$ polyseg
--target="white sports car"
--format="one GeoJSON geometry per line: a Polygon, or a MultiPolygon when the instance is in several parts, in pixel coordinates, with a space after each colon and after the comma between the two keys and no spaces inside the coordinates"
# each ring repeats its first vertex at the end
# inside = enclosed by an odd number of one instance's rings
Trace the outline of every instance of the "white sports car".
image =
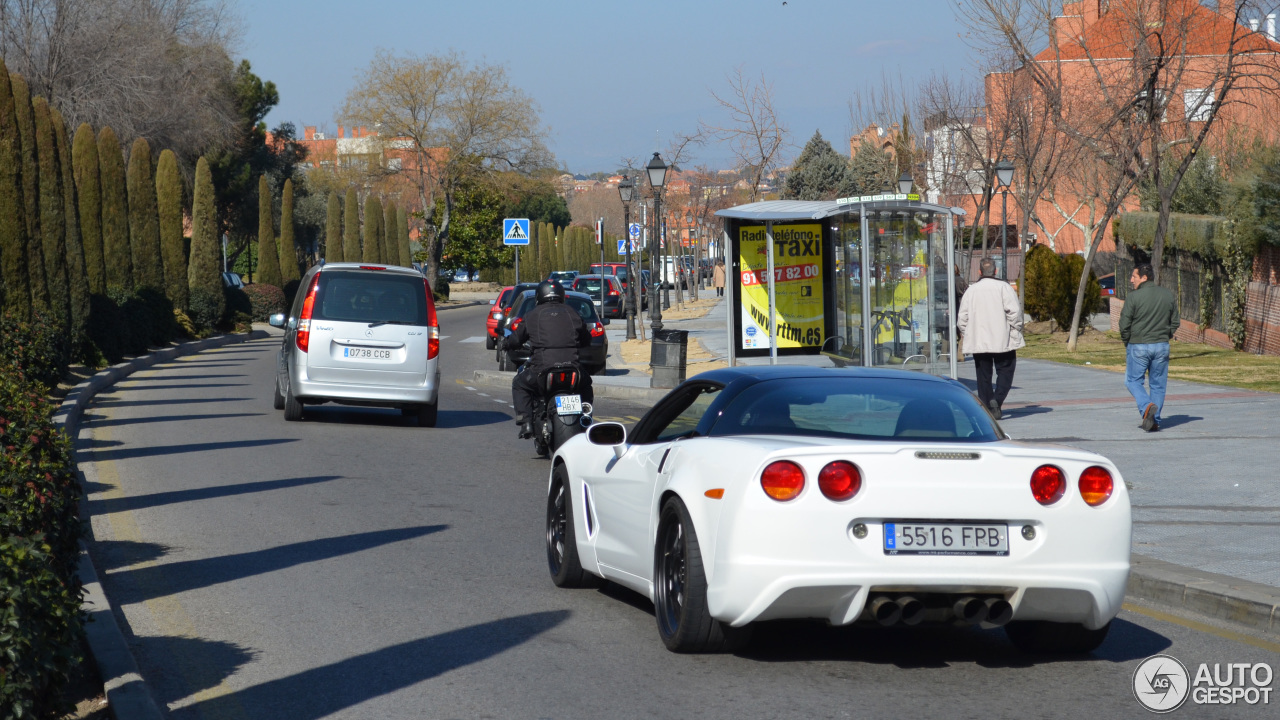
{"type": "Polygon", "coordinates": [[[917,373],[891,370],[754,367],[710,371],[688,380],[655,405],[628,434],[620,423],[600,423],[566,443],[553,458],[547,506],[547,554],[552,579],[560,588],[588,585],[603,577],[652,598],[663,643],[677,652],[718,651],[741,646],[753,622],[786,618],[820,618],[838,626],[858,622],[914,625],[923,622],[1003,626],[1014,645],[1028,652],[1089,652],[1101,644],[1123,601],[1130,567],[1131,517],[1126,487],[1116,467],[1104,457],[1069,447],[1012,441],[961,383],[917,373]]]}

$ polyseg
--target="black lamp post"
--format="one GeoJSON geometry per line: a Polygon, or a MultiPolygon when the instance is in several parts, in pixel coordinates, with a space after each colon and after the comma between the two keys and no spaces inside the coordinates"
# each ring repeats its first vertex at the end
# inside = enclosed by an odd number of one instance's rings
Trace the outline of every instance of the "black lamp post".
{"type": "Polygon", "coordinates": [[[686,210],[684,217],[687,240],[689,251],[688,255],[692,256],[692,260],[686,280],[690,293],[690,298],[694,301],[698,300],[698,285],[700,268],[698,263],[699,259],[699,254],[696,249],[695,232],[693,228],[693,218],[691,210],[686,210]]]}
{"type": "Polygon", "coordinates": [[[1002,225],[1001,252],[1002,258],[1001,279],[1007,281],[1007,196],[1008,188],[1012,181],[1015,169],[1014,165],[1007,160],[1002,160],[995,165],[996,177],[1002,193],[1002,225]]]}
{"type": "Polygon", "coordinates": [[[624,226],[623,235],[626,243],[627,283],[629,289],[626,300],[627,308],[626,340],[632,340],[637,339],[635,321],[635,310],[639,302],[638,285],[639,273],[635,272],[632,262],[629,213],[630,205],[634,195],[635,184],[625,175],[619,185],[619,195],[624,208],[624,226]]]}
{"type": "Polygon", "coordinates": [[[660,198],[667,171],[667,166],[656,151],[645,169],[653,192],[654,202],[655,244],[659,247],[650,249],[651,280],[650,287],[651,325],[652,337],[656,339],[656,333],[662,330],[661,308],[654,279],[660,284],[661,280],[654,262],[655,254],[654,249],[661,249],[662,239],[662,216],[660,198]]]}

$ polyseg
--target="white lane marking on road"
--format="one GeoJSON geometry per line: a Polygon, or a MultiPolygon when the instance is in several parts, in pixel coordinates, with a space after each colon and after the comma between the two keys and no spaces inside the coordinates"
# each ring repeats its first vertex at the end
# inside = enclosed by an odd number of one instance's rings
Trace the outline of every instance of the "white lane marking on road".
{"type": "Polygon", "coordinates": [[[476,388],[474,387],[468,386],[464,386],[466,390],[467,389],[472,391],[476,391],[476,388]]]}
{"type": "Polygon", "coordinates": [[[441,336],[437,339],[442,340],[444,340],[449,338],[451,336],[441,336]]]}
{"type": "Polygon", "coordinates": [[[490,395],[486,393],[477,393],[481,396],[486,397],[490,397],[490,395]]]}
{"type": "Polygon", "coordinates": [[[459,344],[472,343],[479,343],[485,341],[485,336],[473,336],[459,341],[459,344]]]}
{"type": "Polygon", "coordinates": [[[494,399],[494,401],[500,404],[505,404],[506,402],[505,400],[499,399],[494,399]]]}

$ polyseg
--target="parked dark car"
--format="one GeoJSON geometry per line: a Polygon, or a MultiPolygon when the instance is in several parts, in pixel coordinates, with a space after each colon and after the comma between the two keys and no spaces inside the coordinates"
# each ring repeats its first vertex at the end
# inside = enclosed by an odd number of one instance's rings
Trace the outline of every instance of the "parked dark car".
{"type": "MultiPolygon", "coordinates": [[[[594,303],[589,296],[578,292],[567,292],[565,303],[579,313],[591,334],[592,342],[590,347],[580,349],[579,355],[582,369],[589,374],[599,374],[604,371],[608,352],[608,341],[604,326],[610,321],[597,315],[594,303]]],[[[517,348],[507,348],[506,344],[515,323],[519,322],[536,304],[536,291],[526,291],[517,297],[512,310],[500,324],[500,331],[503,337],[498,346],[499,370],[513,371],[528,360],[533,352],[528,342],[517,348]]]]}
{"type": "Polygon", "coordinates": [[[1112,273],[1098,278],[1098,282],[1101,287],[1100,295],[1102,299],[1102,310],[1106,312],[1110,312],[1110,299],[1115,296],[1115,274],[1112,273]]]}
{"type": "Polygon", "coordinates": [[[603,317],[620,318],[625,316],[626,302],[622,283],[614,276],[584,275],[577,278],[570,289],[588,295],[596,304],[597,310],[603,317]]]}

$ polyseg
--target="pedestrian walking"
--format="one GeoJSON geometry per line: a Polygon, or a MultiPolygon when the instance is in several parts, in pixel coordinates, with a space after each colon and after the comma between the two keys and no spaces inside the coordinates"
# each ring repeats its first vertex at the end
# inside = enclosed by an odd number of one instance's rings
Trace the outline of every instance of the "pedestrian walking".
{"type": "Polygon", "coordinates": [[[723,259],[718,259],[714,267],[713,274],[713,285],[716,289],[717,297],[723,296],[724,292],[726,277],[726,271],[723,259]]]}
{"type": "Polygon", "coordinates": [[[1170,351],[1170,341],[1181,324],[1175,297],[1170,291],[1150,281],[1153,273],[1150,264],[1138,264],[1129,277],[1133,290],[1127,294],[1119,322],[1121,337],[1126,345],[1126,370],[1125,385],[1135,401],[1142,418],[1139,427],[1148,432],[1159,430],[1166,389],[1170,351]]]}
{"type": "Polygon", "coordinates": [[[1002,406],[1011,388],[1016,364],[1016,350],[1025,346],[1022,333],[1023,313],[1015,291],[1010,284],[995,277],[996,268],[995,261],[984,257],[979,264],[981,278],[967,288],[961,299],[957,320],[957,326],[962,338],[964,352],[973,356],[976,368],[978,397],[997,419],[1002,418],[1002,406]],[[994,389],[992,385],[993,369],[996,379],[994,389]]]}

